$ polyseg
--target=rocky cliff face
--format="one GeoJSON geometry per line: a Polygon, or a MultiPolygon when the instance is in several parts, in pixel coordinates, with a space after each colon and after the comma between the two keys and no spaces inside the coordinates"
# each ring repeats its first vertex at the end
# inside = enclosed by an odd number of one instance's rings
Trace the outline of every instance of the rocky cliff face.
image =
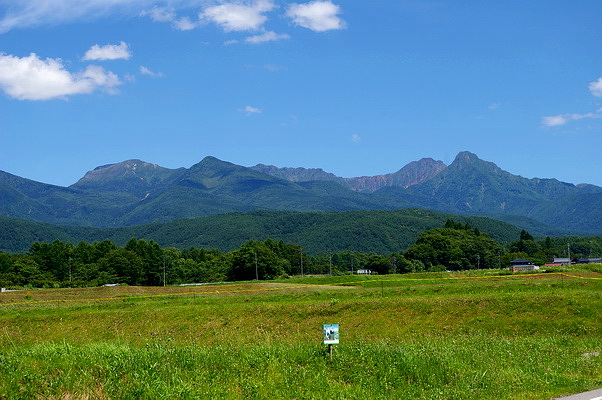
{"type": "Polygon", "coordinates": [[[435,176],[447,167],[443,162],[434,160],[431,158],[425,158],[418,161],[411,162],[395,173],[373,176],[367,176],[348,178],[342,178],[319,169],[293,168],[280,168],[269,165],[259,164],[251,168],[270,175],[293,182],[324,181],[334,181],[355,191],[362,192],[373,192],[388,186],[399,186],[405,188],[421,183],[435,176]]]}
{"type": "Polygon", "coordinates": [[[395,173],[368,177],[349,178],[345,178],[347,185],[354,190],[359,191],[364,191],[373,192],[388,186],[397,186],[405,188],[421,183],[434,177],[447,167],[443,162],[434,160],[431,158],[424,158],[418,161],[411,162],[395,173]]]}
{"type": "Polygon", "coordinates": [[[266,174],[293,182],[325,181],[335,181],[343,184],[343,179],[331,173],[326,172],[320,168],[292,168],[288,167],[280,168],[272,165],[258,164],[251,168],[263,173],[266,174]]]}

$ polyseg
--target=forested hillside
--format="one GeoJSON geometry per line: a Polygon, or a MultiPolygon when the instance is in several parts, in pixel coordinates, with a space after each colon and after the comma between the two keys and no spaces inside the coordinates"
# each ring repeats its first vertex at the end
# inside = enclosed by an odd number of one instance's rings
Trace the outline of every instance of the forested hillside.
{"type": "MultiPolygon", "coordinates": [[[[507,267],[512,259],[527,258],[540,266],[570,251],[571,258],[602,254],[602,238],[563,238],[564,242],[550,238],[537,240],[523,229],[511,243],[500,243],[469,223],[447,219],[443,225],[420,232],[413,244],[404,250],[400,246],[393,251],[382,252],[361,250],[363,245],[377,242],[394,231],[385,229],[378,236],[370,236],[371,230],[353,244],[343,240],[344,250],[333,250],[332,246],[313,254],[305,246],[292,242],[270,238],[263,240],[246,240],[239,246],[228,251],[210,248],[162,246],[154,240],[131,238],[122,246],[108,239],[91,242],[81,241],[76,244],[59,240],[48,242],[35,242],[22,254],[0,252],[0,287],[82,287],[116,283],[151,286],[204,282],[282,279],[292,275],[321,274],[354,274],[361,270],[377,274],[393,274],[424,271],[435,272],[507,267]]],[[[307,222],[281,215],[281,234],[297,230],[303,225],[312,227],[307,232],[313,232],[318,220],[306,214],[302,214],[307,222]]],[[[358,234],[357,224],[368,224],[378,217],[373,215],[355,216],[353,224],[341,224],[350,230],[338,234],[356,238],[358,234]]],[[[485,229],[496,229],[495,222],[474,220],[485,229]]],[[[411,223],[414,228],[418,226],[415,215],[397,220],[403,223],[411,223]]],[[[421,220],[431,223],[441,216],[423,216],[421,220]]],[[[260,217],[254,225],[261,227],[260,217]]],[[[323,235],[317,239],[328,240],[323,235]]],[[[242,215],[228,215],[235,218],[242,215]]],[[[591,268],[600,268],[592,264],[591,268]]]]}
{"type": "Polygon", "coordinates": [[[264,240],[269,238],[302,245],[308,253],[314,253],[348,250],[383,253],[403,250],[412,244],[422,231],[443,225],[447,219],[453,218],[464,223],[468,223],[502,242],[510,242],[516,238],[520,229],[506,223],[483,217],[464,217],[424,210],[397,210],[393,211],[300,212],[257,211],[248,213],[230,213],[191,219],[181,219],[162,224],[153,224],[120,228],[93,228],[50,225],[0,217],[0,250],[15,252],[25,252],[34,241],[49,242],[58,239],[76,244],[80,241],[92,242],[108,239],[122,246],[132,237],[154,240],[162,246],[182,248],[194,247],[219,249],[223,251],[229,251],[238,247],[248,240],[264,240]]]}

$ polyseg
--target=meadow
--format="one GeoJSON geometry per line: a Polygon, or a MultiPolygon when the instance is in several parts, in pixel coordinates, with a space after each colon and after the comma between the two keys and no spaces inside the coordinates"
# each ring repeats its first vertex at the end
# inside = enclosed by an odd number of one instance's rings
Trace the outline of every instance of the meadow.
{"type": "Polygon", "coordinates": [[[379,276],[306,277],[275,281],[177,287],[114,287],[17,291],[0,294],[0,399],[319,399],[547,399],[602,387],[602,275],[598,266],[587,270],[541,274],[514,274],[493,270],[464,273],[431,273],[379,276]],[[322,342],[322,324],[340,324],[341,343],[335,346],[332,360],[322,342]]]}

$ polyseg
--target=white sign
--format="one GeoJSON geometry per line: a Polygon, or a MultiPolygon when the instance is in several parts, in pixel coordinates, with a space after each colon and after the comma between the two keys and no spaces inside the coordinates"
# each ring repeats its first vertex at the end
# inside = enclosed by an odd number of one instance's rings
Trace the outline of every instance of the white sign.
{"type": "Polygon", "coordinates": [[[325,344],[339,344],[339,326],[340,325],[337,324],[333,325],[323,325],[324,343],[325,344]]]}

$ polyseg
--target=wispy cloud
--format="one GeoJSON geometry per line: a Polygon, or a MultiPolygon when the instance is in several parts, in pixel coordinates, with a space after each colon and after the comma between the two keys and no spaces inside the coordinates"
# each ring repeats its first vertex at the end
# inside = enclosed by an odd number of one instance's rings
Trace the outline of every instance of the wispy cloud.
{"type": "Polygon", "coordinates": [[[232,31],[248,31],[259,30],[268,19],[265,13],[270,11],[276,7],[271,0],[256,0],[251,3],[233,2],[207,7],[199,14],[199,18],[203,21],[215,23],[227,32],[232,31]]]}
{"type": "MultiPolygon", "coordinates": [[[[594,112],[582,113],[583,114],[575,113],[567,113],[550,116],[544,116],[542,119],[542,125],[546,127],[551,127],[562,126],[571,121],[586,119],[595,119],[602,118],[602,107],[594,112]]],[[[602,77],[594,81],[589,83],[588,88],[592,95],[598,97],[602,97],[602,77]]]]}
{"type": "Polygon", "coordinates": [[[108,15],[113,12],[126,12],[131,13],[148,4],[148,0],[35,0],[20,0],[18,1],[12,1],[10,5],[6,5],[4,14],[0,19],[0,33],[8,31],[12,29],[49,24],[53,24],[73,22],[82,18],[97,18],[108,15]]]}
{"type": "Polygon", "coordinates": [[[13,98],[21,100],[47,100],[60,98],[65,99],[72,95],[81,94],[88,94],[98,90],[103,90],[113,94],[117,87],[121,83],[117,75],[98,66],[89,66],[81,73],[72,73],[66,70],[60,59],[49,58],[42,60],[34,53],[22,58],[0,53],[0,89],[13,98]]]}
{"type": "MultiPolygon", "coordinates": [[[[270,17],[270,13],[279,8],[274,0],[169,0],[162,3],[167,6],[160,6],[150,0],[0,0],[2,4],[7,3],[0,18],[0,34],[14,29],[34,26],[64,24],[84,20],[88,21],[115,15],[141,16],[148,17],[156,22],[169,23],[177,30],[190,30],[208,23],[214,23],[226,32],[265,31],[264,26],[270,17]]],[[[320,32],[345,28],[346,24],[340,17],[341,7],[328,0],[317,0],[304,3],[291,3],[282,11],[296,25],[320,32]]],[[[285,38],[284,34],[267,33],[248,37],[250,43],[258,43],[285,38]]]]}
{"type": "Polygon", "coordinates": [[[157,78],[162,77],[163,77],[163,74],[158,72],[155,72],[151,70],[145,66],[140,66],[139,68],[139,72],[143,75],[157,78]]]}
{"type": "Polygon", "coordinates": [[[590,83],[589,86],[588,85],[591,94],[597,97],[602,97],[602,77],[600,78],[599,78],[595,81],[590,83]]]}
{"type": "Polygon", "coordinates": [[[182,31],[186,31],[194,29],[199,25],[197,22],[193,22],[189,17],[180,17],[182,18],[175,19],[172,24],[177,29],[182,31]]]}
{"type": "Polygon", "coordinates": [[[266,64],[261,67],[264,69],[271,72],[284,71],[288,70],[288,68],[284,66],[273,64],[266,64]]]}
{"type": "Polygon", "coordinates": [[[151,10],[145,10],[140,13],[140,16],[149,16],[153,21],[158,22],[170,22],[176,20],[176,14],[174,8],[159,7],[155,5],[151,10]]]}
{"type": "Polygon", "coordinates": [[[546,116],[542,118],[542,124],[547,127],[561,126],[564,125],[570,121],[577,120],[593,118],[602,118],[602,109],[596,113],[576,114],[563,114],[552,116],[546,116]]]}
{"type": "Polygon", "coordinates": [[[292,4],[288,7],[287,16],[291,18],[296,25],[310,29],[317,32],[322,32],[330,30],[337,30],[345,28],[346,23],[338,16],[341,12],[340,6],[334,4],[330,1],[314,1],[304,4],[292,4]]]}
{"type": "Polygon", "coordinates": [[[174,8],[171,8],[154,6],[152,9],[142,11],[139,15],[142,16],[146,16],[150,17],[153,21],[158,22],[170,22],[174,28],[178,30],[185,31],[194,29],[199,26],[199,21],[193,21],[189,16],[178,17],[174,8]]]}
{"type": "Polygon", "coordinates": [[[351,140],[352,142],[357,143],[361,142],[362,138],[358,134],[355,134],[351,135],[351,140]]]}
{"type": "Polygon", "coordinates": [[[262,110],[259,108],[254,107],[249,105],[248,104],[245,108],[239,110],[239,111],[246,113],[247,116],[249,116],[253,114],[258,114],[262,113],[262,110]]]}
{"type": "Polygon", "coordinates": [[[95,45],[90,48],[84,55],[83,60],[87,61],[96,60],[110,60],[127,59],[131,58],[132,54],[125,42],[121,41],[119,45],[107,45],[103,46],[95,45]]]}
{"type": "Polygon", "coordinates": [[[284,39],[288,39],[291,37],[287,34],[278,34],[271,31],[264,32],[265,33],[248,37],[245,40],[246,43],[254,44],[258,44],[266,42],[275,41],[284,39]]]}

